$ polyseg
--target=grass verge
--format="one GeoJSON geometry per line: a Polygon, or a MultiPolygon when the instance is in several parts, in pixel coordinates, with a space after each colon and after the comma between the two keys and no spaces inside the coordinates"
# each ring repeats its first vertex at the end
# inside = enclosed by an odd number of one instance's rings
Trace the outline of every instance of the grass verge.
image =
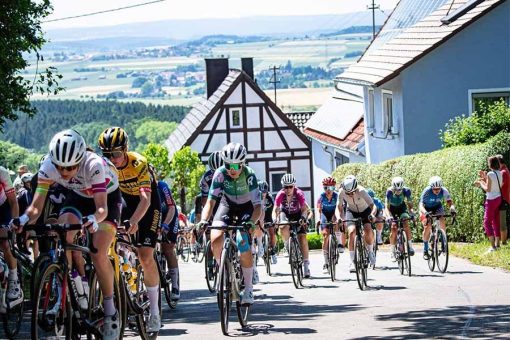
{"type": "Polygon", "coordinates": [[[503,246],[497,251],[490,253],[486,253],[490,245],[487,241],[480,243],[452,243],[450,249],[452,255],[467,259],[476,264],[484,266],[495,267],[501,268],[510,271],[510,245],[503,246]]]}

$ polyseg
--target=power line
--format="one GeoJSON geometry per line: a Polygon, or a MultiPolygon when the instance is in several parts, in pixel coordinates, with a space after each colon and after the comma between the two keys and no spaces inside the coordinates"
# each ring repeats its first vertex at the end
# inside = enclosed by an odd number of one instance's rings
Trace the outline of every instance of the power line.
{"type": "Polygon", "coordinates": [[[274,102],[276,106],[277,104],[277,91],[276,93],[277,88],[277,84],[280,83],[280,80],[278,80],[276,75],[276,71],[280,69],[280,67],[272,66],[272,67],[268,69],[272,70],[271,69],[273,70],[273,75],[270,80],[269,83],[272,83],[274,87],[274,102]]]}
{"type": "Polygon", "coordinates": [[[167,0],[153,0],[155,1],[151,1],[122,7],[100,11],[89,13],[78,15],[60,18],[43,21],[42,22],[42,23],[46,23],[60,21],[78,18],[96,15],[106,13],[118,11],[126,9],[134,8],[161,2],[165,1],[167,0]]]}

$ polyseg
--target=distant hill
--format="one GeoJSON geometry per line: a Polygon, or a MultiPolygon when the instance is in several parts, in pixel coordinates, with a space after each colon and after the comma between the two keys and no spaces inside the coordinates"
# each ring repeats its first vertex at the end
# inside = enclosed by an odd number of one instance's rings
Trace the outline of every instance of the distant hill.
{"type": "MultiPolygon", "coordinates": [[[[146,39],[162,38],[172,40],[186,40],[195,39],[208,35],[222,34],[243,36],[258,35],[284,36],[289,37],[308,34],[318,35],[322,33],[329,33],[353,26],[368,26],[372,24],[372,15],[370,11],[341,14],[300,16],[258,16],[239,18],[205,19],[170,20],[127,24],[111,26],[47,30],[47,36],[53,43],[66,40],[86,40],[95,39],[135,37],[146,39]]],[[[382,12],[376,12],[376,24],[381,25],[386,17],[382,12]]]]}

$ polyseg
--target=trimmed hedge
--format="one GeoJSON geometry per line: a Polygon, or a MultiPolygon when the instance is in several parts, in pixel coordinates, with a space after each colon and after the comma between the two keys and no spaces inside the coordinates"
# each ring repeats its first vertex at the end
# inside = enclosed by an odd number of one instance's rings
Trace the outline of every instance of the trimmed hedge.
{"type": "MultiPolygon", "coordinates": [[[[451,194],[458,213],[456,225],[449,225],[448,233],[451,240],[467,242],[479,241],[484,238],[483,227],[483,212],[484,192],[480,189],[473,186],[473,182],[478,178],[478,170],[487,168],[487,157],[497,154],[503,154],[507,160],[510,149],[510,133],[502,132],[485,143],[467,146],[452,147],[429,153],[404,156],[375,165],[362,163],[350,163],[339,166],[332,175],[340,182],[346,175],[351,174],[355,175],[362,186],[373,188],[378,197],[384,198],[385,190],[390,186],[392,177],[401,175],[405,180],[405,185],[411,188],[413,195],[413,202],[416,209],[422,191],[426,187],[431,176],[438,175],[442,178],[445,186],[451,194]]],[[[420,222],[413,232],[413,240],[420,240],[423,228],[420,222]]]]}

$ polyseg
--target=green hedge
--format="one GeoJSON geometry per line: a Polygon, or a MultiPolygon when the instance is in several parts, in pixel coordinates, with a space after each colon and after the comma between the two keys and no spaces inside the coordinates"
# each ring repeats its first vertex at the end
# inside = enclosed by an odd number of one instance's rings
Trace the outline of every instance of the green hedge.
{"type": "MultiPolygon", "coordinates": [[[[484,194],[482,190],[474,187],[473,183],[477,178],[479,169],[487,169],[487,157],[496,154],[503,154],[507,160],[510,149],[510,133],[502,132],[485,143],[467,146],[452,147],[429,153],[405,156],[390,160],[376,165],[356,163],[345,164],[337,168],[333,175],[339,182],[348,174],[356,175],[360,183],[365,187],[371,187],[379,197],[384,197],[386,189],[390,186],[392,176],[402,176],[405,180],[406,186],[411,188],[413,195],[413,202],[416,208],[422,190],[427,186],[429,178],[434,175],[441,176],[446,187],[451,194],[458,213],[457,224],[449,227],[448,232],[452,241],[477,241],[484,238],[483,229],[483,210],[484,194]]],[[[420,222],[413,232],[413,239],[421,240],[422,227],[420,222]]]]}

